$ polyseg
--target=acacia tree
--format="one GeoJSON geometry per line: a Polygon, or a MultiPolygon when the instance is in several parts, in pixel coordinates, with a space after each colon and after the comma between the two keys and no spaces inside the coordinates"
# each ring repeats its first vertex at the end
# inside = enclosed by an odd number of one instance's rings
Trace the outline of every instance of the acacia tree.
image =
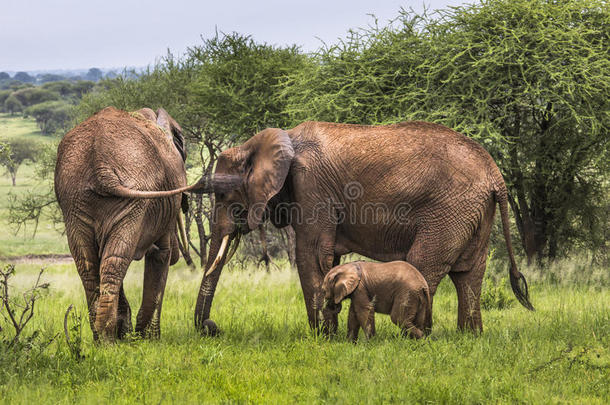
{"type": "Polygon", "coordinates": [[[430,54],[425,71],[434,88],[422,98],[437,110],[445,113],[441,121],[478,139],[489,149],[502,170],[509,189],[510,203],[528,260],[558,257],[579,242],[596,249],[600,244],[598,228],[607,224],[607,219],[600,216],[607,192],[603,189],[608,167],[599,163],[608,157],[610,117],[610,58],[610,11],[607,2],[600,1],[498,0],[453,9],[429,26],[430,54]]]}
{"type": "Polygon", "coordinates": [[[11,94],[5,99],[4,104],[4,110],[12,115],[13,115],[17,112],[19,112],[23,111],[23,105],[19,100],[18,98],[11,94]]]}
{"type": "Polygon", "coordinates": [[[26,115],[34,117],[38,126],[43,134],[48,135],[52,134],[56,131],[61,130],[66,131],[72,117],[73,106],[70,104],[63,101],[47,101],[28,107],[24,112],[26,115]]]}
{"type": "Polygon", "coordinates": [[[13,186],[16,186],[16,178],[17,172],[21,164],[26,160],[35,161],[38,150],[37,144],[27,139],[16,138],[6,141],[2,146],[0,156],[0,162],[7,170],[11,178],[13,186]]]}
{"type": "Polygon", "coordinates": [[[602,214],[606,209],[608,162],[610,67],[609,53],[610,13],[604,1],[495,0],[446,10],[433,18],[403,11],[396,25],[354,32],[339,45],[323,50],[317,57],[319,63],[305,74],[294,75],[288,81],[289,112],[297,119],[320,119],[367,124],[388,123],[411,119],[422,119],[442,123],[478,140],[495,158],[505,178],[523,247],[529,260],[566,254],[571,247],[583,245],[593,250],[606,244],[607,217],[602,214]]]}

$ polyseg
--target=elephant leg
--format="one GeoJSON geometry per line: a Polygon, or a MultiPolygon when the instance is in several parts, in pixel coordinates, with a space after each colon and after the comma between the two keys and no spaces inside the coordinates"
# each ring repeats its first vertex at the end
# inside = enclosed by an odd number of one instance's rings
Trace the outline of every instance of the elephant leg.
{"type": "Polygon", "coordinates": [[[348,330],[348,334],[347,335],[348,339],[355,343],[357,341],[360,328],[360,324],[357,318],[355,310],[353,303],[350,306],[348,316],[348,322],[347,326],[348,330]]]}
{"type": "Polygon", "coordinates": [[[480,298],[484,273],[485,272],[487,255],[487,244],[477,251],[474,255],[459,261],[454,265],[453,269],[461,269],[468,268],[471,270],[465,271],[451,271],[449,274],[454,285],[458,296],[458,328],[462,330],[469,329],[476,333],[482,332],[482,320],[480,308],[480,298]]]}
{"type": "Polygon", "coordinates": [[[117,329],[118,339],[123,339],[125,336],[133,331],[131,316],[131,309],[127,299],[125,295],[123,282],[120,287],[118,306],[117,329]]]}
{"type": "Polygon", "coordinates": [[[160,338],[160,318],[164,293],[169,267],[170,260],[172,255],[171,246],[171,235],[167,234],[155,243],[159,250],[149,251],[145,257],[145,265],[142,304],[137,316],[136,331],[146,337],[156,338],[160,338]]]}
{"type": "MultiPolygon", "coordinates": [[[[309,227],[305,227],[308,229],[298,229],[296,245],[297,267],[300,281],[303,292],[308,319],[310,327],[316,331],[320,331],[320,321],[324,319],[323,312],[323,293],[321,289],[324,276],[331,268],[335,259],[334,250],[334,236],[329,232],[320,234],[319,230],[315,231],[309,227]],[[312,235],[317,238],[312,240],[312,235]]],[[[325,334],[334,333],[337,329],[338,319],[336,314],[329,314],[327,320],[324,320],[324,326],[321,331],[325,334]]]]}
{"type": "Polygon", "coordinates": [[[482,332],[482,321],[480,307],[480,299],[482,279],[476,280],[480,277],[474,277],[473,272],[461,272],[457,273],[450,273],[450,277],[456,289],[458,297],[458,328],[462,330],[469,329],[476,333],[482,332]]]}
{"type": "Polygon", "coordinates": [[[112,341],[118,336],[117,331],[118,305],[120,290],[126,272],[131,260],[121,255],[112,254],[103,257],[100,269],[100,293],[96,315],[95,324],[95,328],[101,339],[112,341]]]}
{"type": "MultiPolygon", "coordinates": [[[[95,322],[95,329],[99,336],[103,340],[114,341],[119,335],[117,327],[119,304],[119,297],[125,275],[130,264],[135,250],[135,242],[133,242],[133,224],[125,224],[119,228],[125,230],[121,232],[117,232],[109,237],[104,247],[100,267],[100,292],[99,296],[95,322]]],[[[126,314],[126,308],[122,311],[126,314]]]]}
{"type": "Polygon", "coordinates": [[[480,306],[480,298],[488,251],[488,245],[494,211],[492,206],[490,210],[485,214],[486,219],[483,220],[481,224],[464,250],[453,266],[449,275],[456,289],[458,297],[458,319],[457,323],[460,330],[470,329],[476,334],[482,332],[483,327],[480,306]]]}
{"type": "Polygon", "coordinates": [[[297,259],[297,265],[300,282],[302,289],[309,323],[310,327],[316,331],[320,331],[320,321],[322,317],[323,301],[323,295],[321,292],[321,286],[323,281],[323,277],[316,263],[312,260],[301,260],[297,259]],[[312,267],[315,271],[311,271],[312,267]]]}
{"type": "Polygon", "coordinates": [[[362,307],[358,306],[355,311],[359,323],[367,339],[371,338],[376,335],[375,322],[375,314],[374,309],[371,304],[366,307],[362,307]]]}
{"type": "Polygon", "coordinates": [[[95,326],[96,315],[100,288],[100,274],[99,269],[100,267],[98,254],[96,250],[96,244],[92,232],[84,232],[74,229],[77,227],[67,225],[66,228],[70,250],[73,257],[84,288],[87,302],[90,326],[93,333],[94,340],[98,341],[98,335],[95,326]]]}
{"type": "MultiPolygon", "coordinates": [[[[441,247],[430,245],[429,240],[436,241],[438,238],[416,238],[406,257],[406,261],[412,264],[425,278],[429,288],[430,300],[430,308],[432,308],[433,301],[433,297],[442,279],[448,274],[451,269],[451,264],[448,263],[448,260],[442,260],[450,255],[441,247]]],[[[430,316],[425,328],[429,332],[432,327],[432,316],[430,316]]]]}
{"type": "Polygon", "coordinates": [[[395,302],[391,311],[390,316],[392,322],[400,328],[404,337],[412,337],[418,339],[425,335],[417,325],[422,325],[417,322],[418,311],[420,311],[419,304],[419,298],[414,294],[408,294],[405,301],[401,301],[395,302]]]}

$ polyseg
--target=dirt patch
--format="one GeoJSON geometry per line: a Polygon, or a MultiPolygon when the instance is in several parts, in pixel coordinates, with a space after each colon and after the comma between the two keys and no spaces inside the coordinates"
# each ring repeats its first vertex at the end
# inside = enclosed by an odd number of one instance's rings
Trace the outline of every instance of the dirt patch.
{"type": "Polygon", "coordinates": [[[65,264],[72,263],[73,259],[71,255],[67,254],[28,254],[28,255],[8,257],[0,257],[0,261],[16,264],[28,264],[32,263],[51,264],[65,264]]]}

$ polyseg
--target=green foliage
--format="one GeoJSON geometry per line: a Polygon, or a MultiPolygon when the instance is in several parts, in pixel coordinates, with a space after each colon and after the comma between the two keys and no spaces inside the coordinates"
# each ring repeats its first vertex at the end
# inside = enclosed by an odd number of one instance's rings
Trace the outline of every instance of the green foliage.
{"type": "Polygon", "coordinates": [[[6,98],[4,102],[4,110],[12,115],[16,114],[15,113],[23,111],[24,106],[23,105],[20,100],[11,93],[11,95],[6,98]]]}
{"type": "Polygon", "coordinates": [[[46,135],[52,134],[58,131],[67,131],[72,120],[74,107],[70,104],[63,101],[47,101],[29,107],[24,111],[28,116],[32,116],[36,121],[42,133],[46,135]]]}
{"type": "Polygon", "coordinates": [[[23,83],[17,80],[11,80],[13,79],[9,80],[0,81],[0,89],[5,90],[5,89],[9,89],[14,91],[19,89],[22,88],[33,87],[33,85],[29,83],[23,83]]]}
{"type": "Polygon", "coordinates": [[[216,35],[213,39],[205,40],[203,45],[189,49],[189,56],[198,64],[198,72],[194,87],[194,100],[206,113],[211,131],[245,139],[267,127],[288,127],[289,118],[285,111],[284,101],[279,96],[279,83],[288,74],[298,70],[304,65],[306,59],[296,46],[281,48],[255,42],[251,37],[234,33],[229,35],[216,35]]]}
{"type": "Polygon", "coordinates": [[[510,308],[514,302],[514,299],[512,294],[507,287],[508,283],[508,277],[504,277],[499,280],[497,280],[488,274],[486,272],[483,283],[480,303],[482,308],[487,310],[494,309],[502,310],[503,309],[510,308]]]}
{"type": "Polygon", "coordinates": [[[13,186],[16,186],[16,177],[17,171],[22,163],[26,160],[34,162],[38,152],[38,144],[28,139],[18,138],[15,138],[4,141],[5,145],[5,152],[0,157],[0,164],[6,168],[12,179],[13,186]]]}
{"type": "Polygon", "coordinates": [[[95,84],[93,82],[85,80],[78,80],[80,81],[73,82],[72,85],[72,93],[76,98],[80,100],[83,96],[94,88],[95,84]]]}
{"type": "MultiPolygon", "coordinates": [[[[40,270],[34,285],[27,289],[19,299],[12,296],[14,292],[9,283],[10,279],[14,277],[15,273],[15,265],[9,264],[0,269],[0,348],[4,351],[11,351],[19,357],[25,352],[28,353],[34,348],[40,344],[39,339],[40,330],[36,330],[27,336],[23,333],[28,323],[32,320],[35,313],[36,301],[38,301],[42,293],[48,289],[49,283],[41,283],[41,277],[45,269],[40,270]]],[[[43,351],[52,341],[48,341],[43,344],[43,351]]],[[[41,349],[40,345],[37,349],[41,349]]]]}
{"type": "Polygon", "coordinates": [[[37,79],[40,83],[58,82],[66,79],[64,76],[56,74],[52,74],[48,73],[50,74],[43,74],[38,76],[37,79]]]}
{"type": "Polygon", "coordinates": [[[101,70],[97,68],[91,68],[87,73],[85,77],[86,77],[87,80],[95,82],[99,81],[103,76],[103,74],[101,70]]]}
{"type": "Polygon", "coordinates": [[[420,31],[423,17],[413,14],[403,14],[398,28],[392,25],[381,27],[376,24],[367,29],[350,30],[348,37],[336,44],[322,48],[313,57],[314,63],[307,64],[305,69],[293,72],[284,82],[284,94],[287,98],[287,110],[290,114],[294,125],[304,120],[313,120],[360,124],[384,124],[410,119],[413,110],[412,105],[425,89],[426,80],[418,69],[420,65],[428,56],[425,44],[425,35],[420,31]]]}
{"type": "Polygon", "coordinates": [[[24,107],[30,106],[44,102],[57,100],[61,97],[57,93],[38,87],[30,87],[15,91],[12,95],[18,99],[22,103],[24,107]]]}
{"type": "Polygon", "coordinates": [[[11,90],[0,90],[0,106],[3,106],[6,99],[11,95],[13,91],[11,90]]]}
{"type": "Polygon", "coordinates": [[[528,258],[554,257],[567,253],[572,245],[584,244],[594,250],[604,245],[595,229],[606,225],[600,211],[606,198],[603,182],[608,173],[608,166],[598,164],[608,157],[610,105],[607,95],[610,90],[610,66],[608,36],[610,13],[604,1],[578,1],[556,2],[541,0],[537,1],[497,1],[455,9],[445,14],[443,20],[430,25],[431,50],[426,74],[434,85],[417,108],[429,106],[447,115],[440,121],[480,140],[492,154],[502,170],[511,193],[511,204],[528,258]]]}
{"type": "Polygon", "coordinates": [[[74,84],[72,82],[65,80],[61,81],[55,81],[47,82],[41,85],[40,88],[54,92],[59,94],[63,99],[73,93],[74,84]]]}
{"type": "Polygon", "coordinates": [[[83,318],[81,313],[76,311],[72,312],[74,305],[70,305],[67,310],[64,317],[64,332],[67,346],[72,357],[77,361],[84,358],[83,351],[83,342],[82,338],[83,324],[83,318]]]}
{"type": "Polygon", "coordinates": [[[30,75],[26,72],[17,72],[13,78],[14,79],[24,83],[33,83],[35,82],[35,78],[30,75]]]}

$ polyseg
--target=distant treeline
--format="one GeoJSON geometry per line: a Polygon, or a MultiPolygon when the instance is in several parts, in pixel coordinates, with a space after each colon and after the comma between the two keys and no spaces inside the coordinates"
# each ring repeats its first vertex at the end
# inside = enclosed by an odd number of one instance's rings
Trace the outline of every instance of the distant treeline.
{"type": "Polygon", "coordinates": [[[42,84],[50,82],[65,81],[81,81],[83,80],[96,82],[103,79],[112,79],[117,77],[119,75],[114,71],[107,71],[105,74],[100,68],[91,68],[83,75],[65,75],[54,73],[41,73],[34,75],[22,71],[16,73],[12,76],[6,72],[0,72],[0,88],[7,88],[18,83],[42,84]]]}
{"type": "MultiPolygon", "coordinates": [[[[132,80],[120,76],[85,94],[77,108],[77,121],[109,105],[128,110],[164,107],[184,128],[191,150],[187,164],[209,173],[219,152],[267,127],[289,128],[307,119],[360,124],[386,124],[415,119],[442,123],[480,142],[491,154],[504,174],[523,254],[532,261],[561,257],[583,249],[598,257],[607,257],[610,237],[609,171],[610,109],[610,14],[608,2],[601,0],[488,0],[427,15],[401,10],[393,23],[352,30],[346,38],[323,47],[313,54],[304,54],[297,46],[279,47],[258,43],[249,36],[236,33],[217,36],[189,49],[181,59],[170,55],[132,80]]],[[[201,250],[205,252],[205,216],[209,215],[209,206],[197,196],[192,203],[190,220],[195,220],[202,240],[201,250]]]]}

